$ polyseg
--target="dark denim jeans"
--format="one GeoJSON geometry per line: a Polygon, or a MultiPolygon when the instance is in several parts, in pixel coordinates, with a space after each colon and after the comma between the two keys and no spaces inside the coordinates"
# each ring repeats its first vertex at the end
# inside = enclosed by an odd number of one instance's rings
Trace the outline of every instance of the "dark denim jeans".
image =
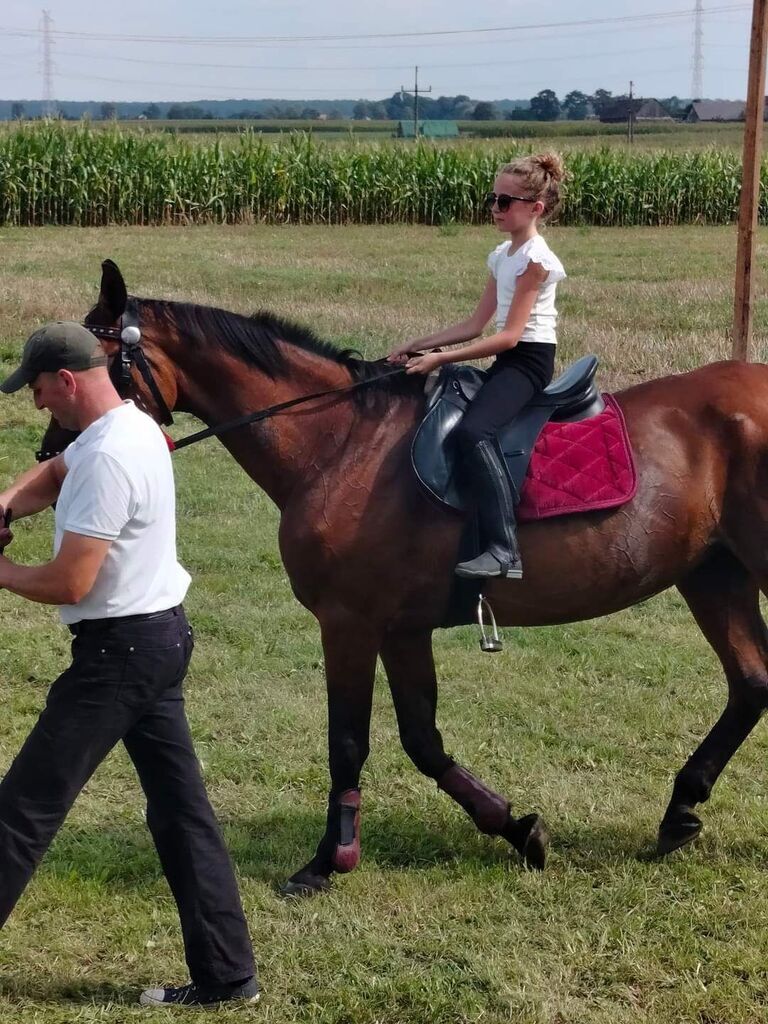
{"type": "Polygon", "coordinates": [[[84,624],[72,641],[72,665],[52,684],[44,711],[0,784],[0,926],[5,922],[84,785],[117,742],[122,740],[136,769],[147,800],[147,822],[179,912],[191,980],[201,985],[215,985],[246,978],[255,973],[252,951],[232,866],[207,795],[185,715],[182,685],[193,649],[192,632],[181,607],[145,619],[119,618],[84,624]]]}

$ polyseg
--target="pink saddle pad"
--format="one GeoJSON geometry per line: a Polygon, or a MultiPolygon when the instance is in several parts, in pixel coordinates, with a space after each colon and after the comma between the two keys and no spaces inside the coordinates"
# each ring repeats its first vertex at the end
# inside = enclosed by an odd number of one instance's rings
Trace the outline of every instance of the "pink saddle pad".
{"type": "Polygon", "coordinates": [[[637,478],[631,449],[622,412],[612,395],[604,395],[606,409],[597,415],[574,423],[547,423],[536,442],[523,487],[517,512],[519,521],[529,521],[548,517],[616,507],[629,501],[636,492],[637,478]]]}

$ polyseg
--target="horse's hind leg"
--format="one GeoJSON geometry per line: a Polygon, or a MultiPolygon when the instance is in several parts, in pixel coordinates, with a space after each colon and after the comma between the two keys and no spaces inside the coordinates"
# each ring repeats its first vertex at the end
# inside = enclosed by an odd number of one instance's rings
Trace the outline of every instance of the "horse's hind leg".
{"type": "Polygon", "coordinates": [[[718,548],[678,585],[700,628],[720,659],[725,671],[729,692],[726,708],[713,728],[676,777],[671,800],[659,828],[658,853],[666,854],[692,840],[701,830],[702,822],[692,809],[696,804],[707,800],[715,782],[730,759],[751,731],[768,705],[768,634],[760,613],[758,583],[735,557],[724,548],[718,548]]]}
{"type": "Polygon", "coordinates": [[[431,632],[408,633],[398,632],[387,637],[382,647],[381,655],[388,677],[397,717],[401,741],[405,751],[420,771],[431,778],[468,813],[481,832],[503,837],[515,847],[528,867],[542,869],[545,863],[548,837],[542,818],[533,813],[517,820],[511,816],[509,801],[489,788],[466,769],[456,764],[444,751],[442,738],[436,724],[437,685],[432,650],[431,632]]]}

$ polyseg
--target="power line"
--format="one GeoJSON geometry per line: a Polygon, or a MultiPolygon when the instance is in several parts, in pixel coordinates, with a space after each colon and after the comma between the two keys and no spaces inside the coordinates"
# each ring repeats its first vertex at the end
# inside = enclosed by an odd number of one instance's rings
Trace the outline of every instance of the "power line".
{"type": "Polygon", "coordinates": [[[691,95],[693,99],[700,99],[703,95],[703,51],[702,47],[703,35],[703,0],[697,0],[694,24],[694,40],[692,66],[691,95]]]}
{"type": "MultiPolygon", "coordinates": [[[[207,92],[224,93],[226,98],[245,101],[253,99],[277,100],[286,98],[285,94],[292,93],[305,100],[317,99],[344,100],[352,93],[356,98],[367,95],[378,96],[385,101],[392,93],[387,93],[383,87],[373,88],[349,87],[347,96],[339,96],[338,87],[322,90],[307,88],[285,88],[280,85],[261,86],[227,85],[212,85],[196,83],[196,87],[207,92]],[[257,97],[250,97],[244,94],[257,89],[261,95],[257,97]],[[232,96],[237,92],[241,94],[232,96]]],[[[538,81],[529,79],[518,82],[504,82],[507,93],[527,89],[534,93],[548,84],[543,78],[538,81]]],[[[135,81],[116,78],[75,74],[66,77],[74,80],[106,82],[121,85],[137,85],[135,81]]],[[[170,88],[190,90],[190,83],[143,80],[141,84],[170,88]]],[[[624,88],[626,80],[618,71],[615,77],[601,76],[601,86],[624,88]]],[[[663,74],[680,74],[680,65],[673,67],[649,69],[644,69],[644,73],[663,74]]],[[[587,76],[594,78],[594,71],[589,71],[572,82],[572,87],[577,88],[581,85],[586,89],[591,88],[586,82],[587,76]]],[[[487,83],[477,83],[477,89],[490,93],[498,88],[498,80],[487,83]]],[[[203,96],[185,102],[204,102],[203,96]]]]}
{"type": "MultiPolygon", "coordinates": [[[[509,94],[527,87],[533,93],[548,85],[547,80],[543,78],[537,81],[528,79],[523,83],[505,83],[505,89],[509,94]]],[[[608,87],[623,91],[626,87],[626,78],[618,71],[613,75],[601,75],[600,80],[601,87],[608,87]]],[[[571,88],[577,89],[581,88],[588,92],[592,91],[587,79],[594,81],[595,73],[588,69],[582,76],[573,78],[570,84],[571,88]]],[[[643,68],[644,77],[651,74],[656,75],[680,75],[680,65],[670,67],[652,68],[643,68]]],[[[498,80],[491,82],[477,82],[475,88],[487,93],[494,89],[498,89],[498,80]]]]}
{"type": "MultiPolygon", "coordinates": [[[[357,96],[379,96],[386,98],[389,94],[383,86],[374,87],[345,85],[322,89],[302,87],[285,87],[279,84],[259,85],[252,83],[210,85],[198,81],[197,83],[143,79],[139,84],[136,80],[66,71],[65,77],[71,80],[105,82],[126,86],[146,85],[188,90],[191,85],[209,92],[224,93],[229,96],[243,99],[255,91],[270,98],[291,93],[307,99],[329,97],[341,100],[340,91],[357,96]]],[[[535,91],[544,79],[539,82],[528,78],[517,83],[506,80],[505,88],[508,92],[520,89],[535,91]]],[[[644,75],[681,73],[679,66],[663,68],[643,67],[644,75]]],[[[625,79],[617,73],[615,78],[608,73],[602,73],[600,77],[602,86],[622,85],[625,79]]],[[[573,88],[578,88],[588,78],[592,80],[596,77],[594,70],[590,69],[571,83],[573,88]]],[[[491,83],[476,82],[474,89],[486,91],[498,89],[498,81],[491,83]]],[[[669,46],[666,50],[678,48],[669,46]]]]}
{"type": "MultiPolygon", "coordinates": [[[[676,44],[671,46],[638,48],[627,50],[610,50],[594,53],[576,53],[554,56],[535,56],[497,61],[480,61],[461,63],[418,65],[424,69],[435,70],[472,68],[498,66],[513,68],[519,64],[574,61],[613,56],[631,56],[637,54],[663,52],[680,49],[676,44]]],[[[116,61],[158,67],[187,67],[196,69],[207,68],[218,70],[254,70],[253,65],[210,63],[156,60],[141,58],[122,57],[110,54],[91,55],[80,52],[59,50],[60,56],[101,60],[112,63],[116,61]]],[[[375,65],[341,66],[268,65],[260,64],[257,71],[309,71],[313,72],[388,71],[405,71],[411,69],[411,65],[375,65]]]]}
{"type": "MultiPolygon", "coordinates": [[[[650,12],[646,14],[617,16],[605,18],[575,19],[558,22],[546,22],[484,28],[473,28],[402,32],[312,35],[304,36],[262,36],[244,37],[212,36],[138,35],[56,30],[56,35],[61,38],[123,43],[134,42],[145,44],[160,43],[164,44],[249,47],[272,46],[276,44],[307,43],[338,41],[418,38],[422,39],[451,36],[469,36],[494,35],[504,32],[518,33],[529,31],[604,25],[609,24],[622,25],[687,19],[696,14],[697,8],[671,12],[650,12]]],[[[750,9],[750,4],[742,4],[708,7],[706,13],[731,13],[750,9]]],[[[4,29],[4,34],[22,36],[34,34],[30,29],[4,29]]]]}
{"type": "MultiPolygon", "coordinates": [[[[416,49],[422,52],[426,49],[455,49],[469,44],[460,40],[453,40],[449,42],[409,43],[400,42],[383,44],[329,45],[317,44],[313,46],[313,51],[336,51],[354,49],[357,53],[361,50],[396,50],[400,53],[407,49],[416,49]]],[[[550,45],[553,41],[564,40],[571,42],[581,37],[592,39],[601,36],[613,36],[623,31],[622,26],[604,26],[588,28],[571,28],[565,32],[559,33],[541,29],[530,30],[534,33],[529,42],[535,41],[537,32],[542,41],[550,45]]],[[[510,39],[475,39],[470,42],[473,49],[479,47],[502,47],[509,48],[510,39]]],[[[633,25],[632,34],[636,36],[646,31],[657,31],[656,24],[640,24],[633,25]]],[[[711,14],[712,9],[708,12],[710,23],[723,19],[731,23],[731,17],[723,14],[711,14]]],[[[89,59],[108,59],[112,54],[97,53],[79,55],[89,59]]],[[[24,29],[23,36],[33,36],[38,34],[24,29]]],[[[298,48],[302,45],[286,43],[283,47],[298,48]]],[[[214,37],[208,50],[216,48],[214,37]]],[[[245,70],[252,70],[252,65],[242,65],[245,70]]],[[[113,59],[130,59],[114,55],[113,59]]],[[[737,9],[732,7],[723,10],[731,11],[737,9]]],[[[398,66],[384,70],[397,70],[398,66]]],[[[216,66],[223,66],[221,60],[216,66]]],[[[255,46],[254,49],[267,48],[255,46]]],[[[175,62],[181,66],[184,62],[175,62]]],[[[11,34],[16,30],[10,30],[11,34]]]]}
{"type": "MultiPolygon", "coordinates": [[[[231,96],[236,91],[247,92],[256,90],[260,92],[291,93],[298,94],[300,98],[312,98],[312,94],[318,98],[327,95],[342,102],[346,97],[339,95],[340,86],[322,90],[278,86],[232,85],[212,85],[195,83],[195,87],[203,89],[207,92],[224,92],[232,99],[248,99],[246,96],[231,96]]],[[[113,84],[136,86],[137,84],[189,90],[192,83],[171,82],[142,79],[139,84],[135,80],[71,73],[65,77],[72,80],[105,82],[113,84]]],[[[370,88],[349,87],[348,91],[356,96],[365,94],[387,95],[382,87],[370,88]]],[[[257,98],[282,98],[278,96],[257,98]]]]}
{"type": "MultiPolygon", "coordinates": [[[[671,50],[679,50],[679,45],[667,46],[648,46],[630,50],[603,50],[597,53],[571,53],[566,55],[521,57],[510,60],[486,60],[461,63],[439,63],[419,66],[422,70],[439,71],[468,68],[491,68],[500,67],[513,69],[524,63],[560,63],[570,60],[581,60],[612,56],[632,56],[637,53],[658,53],[671,50]]],[[[202,63],[198,60],[155,60],[143,57],[122,57],[107,53],[92,54],[80,53],[69,50],[58,50],[59,56],[66,56],[99,60],[120,61],[159,68],[209,68],[218,71],[254,71],[253,65],[233,65],[221,63],[202,63]]],[[[413,65],[358,65],[354,67],[343,68],[338,65],[312,68],[301,65],[259,65],[258,71],[300,71],[323,72],[378,71],[410,71],[413,65]]]]}

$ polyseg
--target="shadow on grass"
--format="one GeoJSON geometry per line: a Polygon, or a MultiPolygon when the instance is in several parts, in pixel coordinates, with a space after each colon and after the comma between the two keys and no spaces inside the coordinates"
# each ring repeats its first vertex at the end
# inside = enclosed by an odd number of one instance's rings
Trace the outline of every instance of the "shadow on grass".
{"type": "MultiPolygon", "coordinates": [[[[448,823],[425,823],[411,813],[379,812],[372,808],[361,820],[363,862],[390,871],[409,871],[450,864],[465,865],[468,872],[508,862],[514,871],[518,867],[517,853],[503,840],[480,835],[459,811],[448,823]]],[[[599,825],[571,820],[553,830],[550,866],[557,863],[582,871],[600,871],[628,864],[673,864],[681,858],[706,856],[712,863],[750,863],[758,869],[768,869],[768,843],[755,836],[745,836],[744,842],[719,840],[715,821],[697,842],[661,860],[655,857],[655,829],[636,823],[599,825]]],[[[141,888],[162,878],[162,871],[149,834],[127,825],[119,827],[63,830],[41,866],[44,872],[61,877],[107,883],[130,890],[141,888]]],[[[312,858],[325,826],[325,814],[296,809],[223,822],[226,843],[241,877],[277,887],[312,858]]]]}
{"type": "Polygon", "coordinates": [[[38,1003],[100,1004],[137,1004],[140,990],[138,986],[124,986],[105,981],[66,981],[31,973],[22,977],[0,977],[0,999],[38,1003]]]}
{"type": "MultiPolygon", "coordinates": [[[[465,865],[468,873],[506,863],[515,871],[519,864],[518,852],[500,837],[483,836],[458,808],[441,821],[423,821],[411,811],[363,809],[361,825],[362,862],[390,871],[408,871],[449,864],[465,865]]],[[[680,859],[705,857],[714,863],[749,862],[758,868],[768,869],[768,841],[762,843],[759,836],[747,837],[743,844],[725,842],[718,834],[717,819],[708,825],[700,839],[663,859],[655,856],[656,821],[637,820],[590,823],[573,817],[563,821],[547,821],[552,836],[548,866],[595,872],[629,865],[674,863],[680,859]]],[[[325,816],[298,809],[291,812],[275,812],[227,825],[227,843],[243,877],[278,886],[310,859],[325,828],[325,816]]]]}
{"type": "MultiPolygon", "coordinates": [[[[380,814],[373,811],[363,815],[362,838],[364,860],[386,869],[406,869],[455,862],[489,866],[505,858],[510,847],[503,841],[481,836],[459,812],[449,828],[423,824],[411,814],[380,814]]],[[[132,824],[88,829],[63,827],[40,869],[49,875],[120,886],[128,890],[141,887],[162,877],[162,871],[148,830],[142,831],[132,824]]],[[[277,886],[312,857],[325,828],[325,813],[296,810],[271,812],[258,817],[222,821],[226,844],[241,876],[277,886]]]]}
{"type": "MultiPolygon", "coordinates": [[[[466,864],[468,868],[490,866],[508,859],[510,847],[506,842],[480,835],[459,812],[447,827],[423,822],[411,814],[363,810],[361,829],[362,862],[390,871],[422,869],[427,867],[456,863],[466,864]]],[[[325,828],[325,815],[299,811],[288,814],[278,813],[240,823],[231,835],[231,851],[241,873],[272,885],[279,885],[311,859],[325,828]]]]}

